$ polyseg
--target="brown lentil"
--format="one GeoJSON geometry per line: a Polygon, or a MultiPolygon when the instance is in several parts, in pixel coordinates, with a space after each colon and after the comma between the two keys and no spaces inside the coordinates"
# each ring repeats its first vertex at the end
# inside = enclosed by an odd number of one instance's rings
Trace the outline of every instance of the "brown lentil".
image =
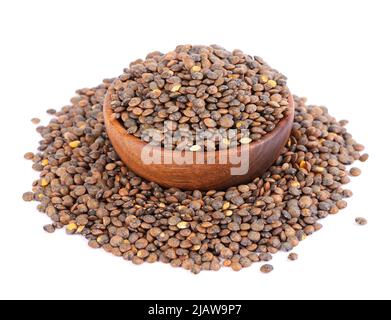
{"type": "Polygon", "coordinates": [[[349,172],[350,172],[350,175],[356,177],[354,176],[359,176],[361,174],[361,170],[358,168],[354,167],[352,168],[351,168],[349,172]]]}
{"type": "Polygon", "coordinates": [[[368,224],[367,219],[361,217],[357,217],[355,220],[355,221],[358,225],[363,226],[367,224],[367,222],[368,224]]]}
{"type": "Polygon", "coordinates": [[[359,159],[362,163],[363,162],[367,161],[369,157],[370,156],[366,153],[365,153],[363,154],[359,157],[359,159]]]}
{"type": "Polygon", "coordinates": [[[265,264],[261,266],[260,270],[261,272],[266,274],[272,272],[274,269],[272,265],[268,264],[265,264]]]}
{"type": "Polygon", "coordinates": [[[26,192],[22,195],[24,196],[22,197],[24,201],[28,202],[34,200],[34,193],[32,192],[26,192]]]}
{"type": "Polygon", "coordinates": [[[296,253],[291,253],[288,255],[288,259],[292,261],[294,261],[298,259],[298,254],[296,253]]]}
{"type": "Polygon", "coordinates": [[[27,160],[33,160],[34,156],[34,153],[30,152],[28,152],[24,154],[24,158],[27,160]]]}
{"type": "Polygon", "coordinates": [[[38,118],[32,118],[31,121],[34,125],[37,125],[42,121],[38,118]]]}
{"type": "Polygon", "coordinates": [[[55,232],[55,228],[53,224],[48,224],[43,227],[44,231],[48,232],[49,233],[53,233],[55,232]]]}

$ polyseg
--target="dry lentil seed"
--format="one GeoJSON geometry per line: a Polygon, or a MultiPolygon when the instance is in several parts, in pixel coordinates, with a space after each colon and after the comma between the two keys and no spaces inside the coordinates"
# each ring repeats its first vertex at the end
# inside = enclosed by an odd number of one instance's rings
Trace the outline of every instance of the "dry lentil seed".
{"type": "Polygon", "coordinates": [[[201,67],[196,65],[192,67],[191,70],[193,72],[197,72],[201,71],[201,67]]]}
{"type": "Polygon", "coordinates": [[[354,176],[355,177],[360,175],[361,174],[361,170],[358,168],[355,167],[351,168],[349,172],[351,176],[354,176]]]}
{"type": "Polygon", "coordinates": [[[302,196],[299,200],[299,204],[300,208],[308,208],[312,205],[312,201],[311,197],[307,196],[302,196]]]}
{"type": "Polygon", "coordinates": [[[141,238],[142,239],[138,239],[135,243],[135,247],[138,249],[143,249],[147,247],[148,246],[148,242],[147,239],[141,238]]]}
{"type": "Polygon", "coordinates": [[[224,115],[224,116],[220,118],[219,123],[222,128],[231,128],[235,123],[233,119],[232,115],[224,115]]]}
{"type": "Polygon", "coordinates": [[[75,141],[73,141],[69,143],[69,146],[72,148],[76,148],[80,146],[81,142],[77,140],[75,141]]]}
{"type": "Polygon", "coordinates": [[[355,221],[358,225],[363,226],[367,224],[367,222],[368,224],[367,219],[361,217],[357,217],[355,220],[355,221]]]}
{"type": "Polygon", "coordinates": [[[241,144],[248,144],[252,142],[252,139],[248,137],[243,137],[245,138],[242,138],[239,140],[241,144]]]}
{"type": "Polygon", "coordinates": [[[48,224],[43,227],[44,231],[48,232],[49,233],[54,233],[55,231],[55,226],[54,228],[53,224],[48,224]]]}
{"type": "Polygon", "coordinates": [[[40,123],[42,121],[38,118],[32,118],[31,121],[34,125],[36,125],[40,123]]]}
{"type": "Polygon", "coordinates": [[[260,270],[261,272],[266,274],[272,272],[274,269],[272,265],[268,264],[265,264],[261,266],[260,270]]]}
{"type": "Polygon", "coordinates": [[[265,84],[271,88],[275,88],[277,86],[277,82],[273,80],[269,80],[266,82],[267,83],[265,84]]]}
{"type": "Polygon", "coordinates": [[[68,234],[72,234],[75,233],[78,227],[75,223],[71,223],[66,226],[66,231],[68,234]]]}
{"type": "Polygon", "coordinates": [[[266,262],[271,261],[273,257],[272,256],[270,253],[260,253],[259,256],[260,261],[262,261],[266,262]]]}
{"type": "Polygon", "coordinates": [[[292,261],[294,261],[298,259],[298,254],[296,253],[291,253],[288,255],[288,259],[292,261]]]}
{"type": "Polygon", "coordinates": [[[175,84],[171,87],[170,91],[172,92],[176,92],[180,90],[179,89],[181,88],[181,85],[179,84],[175,84]]]}
{"type": "Polygon", "coordinates": [[[103,235],[101,235],[97,237],[97,240],[98,244],[103,245],[108,244],[110,240],[108,236],[105,234],[103,235]]]}
{"type": "Polygon", "coordinates": [[[364,154],[362,154],[359,158],[360,161],[363,162],[367,161],[369,157],[370,156],[366,153],[364,154]]]}
{"type": "Polygon", "coordinates": [[[34,153],[30,152],[28,152],[24,154],[24,158],[27,160],[33,160],[34,156],[34,153]]]}
{"type": "Polygon", "coordinates": [[[233,271],[240,271],[242,269],[242,265],[238,262],[232,262],[234,263],[230,263],[232,264],[230,265],[233,271]]]}
{"type": "Polygon", "coordinates": [[[34,199],[34,193],[32,192],[25,192],[23,195],[23,200],[27,202],[33,201],[34,199]]]}
{"type": "Polygon", "coordinates": [[[178,223],[177,226],[179,229],[185,229],[189,227],[189,223],[185,221],[182,221],[178,223]]]}
{"type": "Polygon", "coordinates": [[[74,192],[76,196],[80,196],[84,195],[87,191],[87,189],[83,186],[77,186],[74,190],[74,192]]]}
{"type": "Polygon", "coordinates": [[[216,126],[216,122],[212,119],[211,118],[207,118],[205,119],[204,120],[204,124],[209,128],[214,128],[216,126]]]}
{"type": "Polygon", "coordinates": [[[45,187],[49,185],[49,181],[45,178],[42,178],[41,181],[41,183],[40,183],[42,187],[45,187]]]}
{"type": "Polygon", "coordinates": [[[99,243],[95,240],[89,240],[88,244],[89,246],[90,247],[94,249],[96,249],[100,248],[100,247],[99,243]]]}
{"type": "Polygon", "coordinates": [[[122,237],[118,236],[115,236],[110,239],[110,244],[114,247],[118,247],[123,243],[124,239],[122,237]]]}
{"type": "Polygon", "coordinates": [[[220,253],[221,257],[225,259],[229,259],[232,258],[233,254],[232,250],[228,248],[226,248],[224,247],[221,251],[220,253]]]}
{"type": "Polygon", "coordinates": [[[105,169],[109,171],[111,171],[115,169],[117,165],[114,163],[110,163],[106,165],[105,169]]]}

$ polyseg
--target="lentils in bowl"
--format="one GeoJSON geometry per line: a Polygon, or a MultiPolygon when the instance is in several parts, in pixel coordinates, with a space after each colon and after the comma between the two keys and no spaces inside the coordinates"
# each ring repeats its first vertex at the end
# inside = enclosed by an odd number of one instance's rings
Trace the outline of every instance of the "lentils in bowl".
{"type": "Polygon", "coordinates": [[[113,84],[112,107],[115,118],[119,120],[129,133],[147,142],[174,150],[188,150],[192,151],[225,149],[259,140],[274,128],[287,115],[289,91],[286,85],[286,77],[269,66],[262,58],[245,54],[239,50],[229,51],[217,45],[203,46],[181,45],[174,50],[165,54],[157,51],[148,54],[145,60],[136,60],[129,65],[113,84]]]}

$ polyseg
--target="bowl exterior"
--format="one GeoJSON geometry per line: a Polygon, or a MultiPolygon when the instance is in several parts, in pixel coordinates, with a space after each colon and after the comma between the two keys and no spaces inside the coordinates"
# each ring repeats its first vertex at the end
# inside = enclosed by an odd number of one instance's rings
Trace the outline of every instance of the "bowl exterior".
{"type": "Polygon", "coordinates": [[[228,159],[242,159],[240,164],[221,163],[219,151],[215,152],[204,152],[204,163],[196,163],[196,153],[175,151],[156,147],[150,148],[150,152],[156,151],[160,160],[153,163],[145,163],[143,153],[147,144],[134,136],[128,134],[118,120],[114,119],[110,104],[111,90],[109,90],[106,96],[104,104],[104,117],[107,134],[115,150],[126,166],[139,176],[165,187],[174,187],[186,190],[221,190],[235,185],[244,184],[263,174],[273,163],[277,159],[288,139],[292,128],[294,113],[294,105],[293,98],[289,96],[289,111],[286,117],[279,122],[275,129],[260,140],[249,144],[243,148],[233,148],[228,150],[228,159]],[[247,173],[239,175],[232,175],[232,170],[241,166],[248,167],[247,173]],[[174,159],[168,164],[164,159],[174,159]],[[240,157],[246,152],[247,157],[240,157]],[[177,158],[183,163],[178,164],[177,158]]]}

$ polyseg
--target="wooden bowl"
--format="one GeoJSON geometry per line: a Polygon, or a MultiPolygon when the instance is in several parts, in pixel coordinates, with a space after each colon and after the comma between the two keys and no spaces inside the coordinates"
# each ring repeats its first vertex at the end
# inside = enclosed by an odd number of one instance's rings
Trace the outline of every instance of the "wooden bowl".
{"type": "MultiPolygon", "coordinates": [[[[292,128],[294,113],[294,104],[293,97],[289,95],[289,109],[286,117],[279,122],[275,129],[267,134],[260,140],[248,144],[243,148],[232,148],[227,150],[229,159],[235,156],[240,157],[244,152],[248,152],[248,158],[244,166],[248,165],[248,172],[242,175],[231,175],[231,169],[240,166],[234,164],[218,162],[221,151],[204,152],[205,162],[200,164],[194,162],[197,152],[187,152],[187,161],[183,164],[173,163],[169,164],[161,162],[157,164],[153,163],[147,164],[142,159],[142,153],[147,143],[128,133],[119,121],[114,118],[111,106],[111,95],[114,91],[110,88],[104,100],[104,119],[108,136],[114,148],[123,162],[135,173],[141,177],[165,187],[176,187],[185,190],[221,190],[236,185],[244,184],[263,174],[273,163],[277,159],[288,139],[292,128]]],[[[183,157],[185,153],[180,151],[174,151],[158,147],[151,147],[161,153],[161,157],[170,157],[174,159],[183,157]]]]}

